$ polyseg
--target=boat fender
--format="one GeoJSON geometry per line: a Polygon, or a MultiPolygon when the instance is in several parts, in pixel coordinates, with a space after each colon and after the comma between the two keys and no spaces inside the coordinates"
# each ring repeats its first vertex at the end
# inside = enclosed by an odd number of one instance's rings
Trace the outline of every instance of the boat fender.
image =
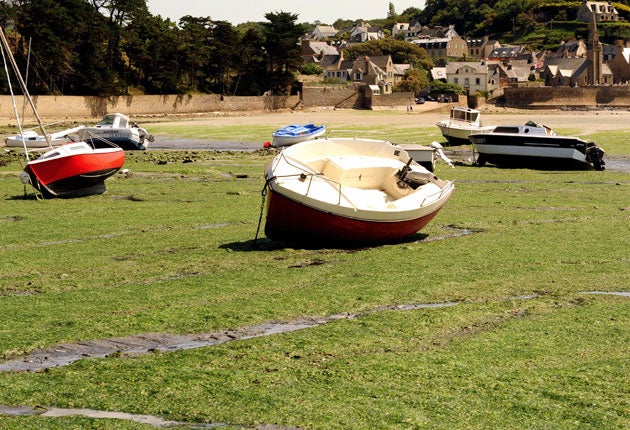
{"type": "Polygon", "coordinates": [[[20,180],[23,184],[27,185],[31,183],[29,174],[27,172],[23,171],[20,174],[20,180]]]}

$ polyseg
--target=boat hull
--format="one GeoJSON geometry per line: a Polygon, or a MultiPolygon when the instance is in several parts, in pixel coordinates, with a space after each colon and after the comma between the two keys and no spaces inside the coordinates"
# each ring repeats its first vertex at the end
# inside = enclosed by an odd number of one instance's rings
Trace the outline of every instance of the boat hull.
{"type": "Polygon", "coordinates": [[[104,181],[118,171],[124,163],[124,152],[119,148],[97,149],[90,149],[84,152],[74,154],[63,151],[59,148],[55,148],[39,158],[28,163],[24,170],[33,186],[50,197],[72,197],[105,192],[104,181]]]}
{"type": "Polygon", "coordinates": [[[274,240],[318,245],[323,244],[333,246],[383,244],[400,242],[424,228],[437,214],[440,208],[414,219],[393,221],[374,221],[351,218],[313,208],[270,190],[268,196],[267,218],[265,226],[265,235],[269,238],[274,240]]]}
{"type": "Polygon", "coordinates": [[[569,169],[573,168],[582,169],[591,168],[602,169],[604,164],[601,158],[603,152],[596,145],[576,137],[552,135],[543,136],[539,135],[516,135],[497,133],[481,133],[469,136],[477,155],[477,164],[482,164],[486,162],[497,165],[548,168],[569,169]]]}
{"type": "Polygon", "coordinates": [[[48,142],[43,136],[36,138],[27,138],[23,139],[18,136],[12,136],[5,139],[5,144],[7,147],[18,148],[23,148],[25,147],[30,149],[43,148],[49,147],[51,145],[59,145],[68,142],[68,140],[60,139],[51,140],[50,145],[48,142]]]}
{"type": "Polygon", "coordinates": [[[125,150],[146,150],[145,140],[140,138],[139,135],[133,133],[127,129],[104,129],[91,127],[86,129],[88,133],[85,139],[85,141],[92,144],[96,147],[107,147],[109,144],[103,142],[103,139],[116,145],[125,150]]]}
{"type": "Polygon", "coordinates": [[[483,127],[475,128],[467,127],[446,123],[438,123],[437,125],[441,132],[443,137],[447,140],[449,144],[458,146],[461,145],[470,145],[470,141],[469,136],[476,133],[490,132],[493,127],[483,127]]]}

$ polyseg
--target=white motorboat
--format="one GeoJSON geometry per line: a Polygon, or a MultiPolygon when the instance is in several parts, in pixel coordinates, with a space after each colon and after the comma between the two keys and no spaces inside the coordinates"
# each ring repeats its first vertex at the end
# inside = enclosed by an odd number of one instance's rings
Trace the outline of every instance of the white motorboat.
{"type": "Polygon", "coordinates": [[[470,144],[469,137],[472,134],[482,132],[490,132],[495,126],[482,126],[481,119],[481,112],[475,109],[459,106],[453,106],[448,119],[440,120],[436,124],[440,129],[444,138],[451,144],[456,145],[466,145],[470,144]]]}
{"type": "Polygon", "coordinates": [[[149,143],[154,140],[153,135],[149,134],[145,129],[140,127],[127,116],[121,113],[113,113],[107,115],[93,127],[85,127],[86,135],[84,140],[90,141],[96,146],[101,146],[99,141],[105,140],[114,144],[126,150],[145,150],[149,143]]]}

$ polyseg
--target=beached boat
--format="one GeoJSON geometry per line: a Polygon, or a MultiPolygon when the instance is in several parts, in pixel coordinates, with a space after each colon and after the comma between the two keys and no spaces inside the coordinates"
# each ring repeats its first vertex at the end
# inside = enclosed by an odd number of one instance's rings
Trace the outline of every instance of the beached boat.
{"type": "Polygon", "coordinates": [[[103,146],[101,142],[105,140],[114,144],[126,150],[145,150],[150,142],[154,140],[153,135],[149,134],[145,129],[140,127],[127,116],[121,113],[113,113],[107,115],[93,127],[85,127],[86,133],[84,139],[98,147],[103,146]]]}
{"type": "MultiPolygon", "coordinates": [[[[25,184],[30,184],[37,189],[46,197],[72,197],[105,192],[104,180],[121,168],[124,162],[124,151],[118,147],[111,147],[100,149],[96,149],[85,142],[74,142],[53,146],[42,122],[13,56],[3,31],[0,28],[0,38],[3,57],[5,64],[5,70],[9,70],[6,63],[7,58],[11,65],[12,70],[37,120],[42,135],[48,142],[50,149],[35,159],[31,159],[31,153],[25,144],[24,151],[27,161],[26,165],[20,176],[21,181],[25,184]]],[[[14,93],[11,84],[11,79],[7,79],[13,102],[14,112],[18,124],[19,134],[24,134],[16,106],[14,93]]]]}
{"type": "Polygon", "coordinates": [[[506,166],[552,168],[564,169],[569,168],[593,168],[597,170],[604,170],[605,163],[603,159],[604,150],[594,143],[577,137],[557,135],[553,130],[548,127],[529,121],[523,125],[505,126],[497,126],[490,132],[473,134],[468,137],[473,145],[473,149],[476,154],[476,164],[481,165],[487,163],[506,166]]]}
{"type": "Polygon", "coordinates": [[[457,145],[470,145],[469,136],[474,133],[485,132],[490,132],[495,126],[482,126],[480,111],[473,109],[460,106],[453,106],[448,119],[440,120],[436,124],[440,129],[443,136],[450,144],[457,145]]]}
{"type": "Polygon", "coordinates": [[[312,123],[306,124],[293,124],[281,128],[272,133],[272,146],[277,147],[282,147],[309,140],[315,139],[321,136],[325,133],[326,129],[325,125],[316,125],[312,123]]]}
{"type": "Polygon", "coordinates": [[[100,148],[95,148],[85,142],[74,142],[54,147],[37,158],[28,162],[21,175],[22,183],[30,184],[41,192],[46,197],[75,197],[106,192],[104,181],[118,171],[124,164],[124,152],[120,147],[100,148]]]}
{"type": "Polygon", "coordinates": [[[76,127],[49,134],[48,139],[43,135],[39,134],[34,130],[24,130],[20,133],[5,138],[5,144],[7,147],[22,148],[45,148],[54,145],[60,145],[66,143],[80,140],[79,133],[86,127],[82,126],[76,127]]]}
{"type": "Polygon", "coordinates": [[[454,189],[453,182],[442,180],[414,161],[402,147],[383,140],[340,138],[327,138],[314,141],[307,141],[283,149],[268,166],[265,173],[268,194],[265,233],[270,239],[309,244],[326,244],[336,246],[389,243],[403,240],[422,229],[438,212],[450,198],[454,189]]]}

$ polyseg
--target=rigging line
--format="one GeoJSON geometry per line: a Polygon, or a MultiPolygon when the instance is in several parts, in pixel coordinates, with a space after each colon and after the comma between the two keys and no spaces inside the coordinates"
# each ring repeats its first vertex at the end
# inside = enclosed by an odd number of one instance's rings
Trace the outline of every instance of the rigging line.
{"type": "MultiPolygon", "coordinates": [[[[27,60],[25,74],[25,82],[28,87],[29,70],[30,68],[31,46],[32,38],[29,38],[29,43],[28,47],[27,60]]],[[[27,102],[25,97],[23,101],[22,112],[22,118],[26,117],[25,116],[25,111],[27,102]]]]}
{"type": "Polygon", "coordinates": [[[11,79],[8,68],[5,54],[6,48],[2,44],[0,51],[2,52],[2,56],[6,75],[7,76],[8,86],[11,94],[11,98],[14,111],[16,118],[19,133],[21,137],[24,148],[27,161],[29,161],[29,156],[24,135],[23,132],[22,127],[15,100],[13,89],[11,82],[11,79]]]}
{"type": "Polygon", "coordinates": [[[37,120],[39,126],[50,148],[52,148],[52,144],[49,136],[46,132],[45,128],[43,124],[28,90],[20,73],[14,58],[10,49],[2,27],[0,27],[0,40],[5,49],[7,57],[8,57],[14,72],[22,90],[24,94],[27,98],[35,116],[37,120]]]}

